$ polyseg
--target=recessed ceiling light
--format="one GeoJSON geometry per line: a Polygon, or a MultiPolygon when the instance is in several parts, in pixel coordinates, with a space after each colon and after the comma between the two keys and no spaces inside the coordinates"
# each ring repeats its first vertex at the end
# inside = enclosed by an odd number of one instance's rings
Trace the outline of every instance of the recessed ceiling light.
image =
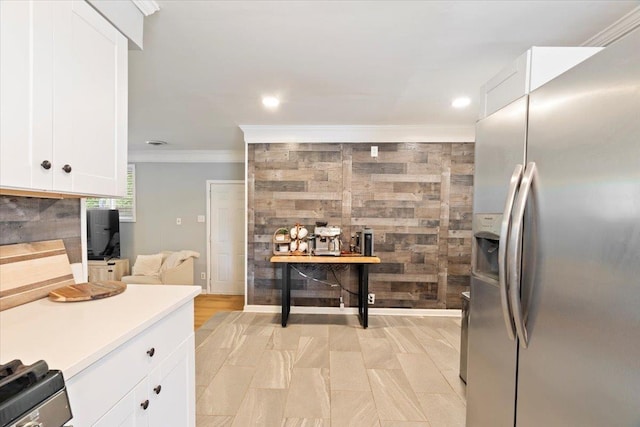
{"type": "Polygon", "coordinates": [[[452,101],[452,107],[460,109],[469,106],[472,100],[468,97],[458,97],[452,101]]]}
{"type": "Polygon", "coordinates": [[[146,144],[156,146],[166,145],[169,144],[165,141],[159,140],[148,140],[147,139],[146,144]]]}
{"type": "Polygon", "coordinates": [[[274,109],[278,107],[280,102],[281,101],[277,98],[272,96],[267,96],[262,98],[262,102],[265,107],[267,108],[274,109]]]}

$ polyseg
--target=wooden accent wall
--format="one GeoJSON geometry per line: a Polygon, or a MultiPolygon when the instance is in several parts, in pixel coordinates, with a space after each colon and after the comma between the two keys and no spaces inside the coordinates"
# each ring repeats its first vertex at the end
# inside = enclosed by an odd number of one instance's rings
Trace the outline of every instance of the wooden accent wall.
{"type": "Polygon", "coordinates": [[[82,261],[80,206],[80,199],[53,199],[33,197],[12,196],[2,195],[0,199],[0,245],[59,239],[63,240],[69,259],[69,263],[78,263],[82,261]]]}
{"type": "MultiPolygon", "coordinates": [[[[376,307],[431,308],[461,308],[460,292],[468,290],[471,258],[471,229],[474,145],[441,143],[358,143],[344,144],[317,143],[313,144],[248,144],[248,304],[280,304],[280,270],[270,263],[272,233],[280,226],[292,227],[297,221],[312,230],[316,221],[323,220],[343,228],[343,243],[348,245],[350,234],[367,226],[373,228],[375,254],[381,258],[382,264],[370,267],[370,291],[376,294],[376,307]],[[379,158],[370,157],[371,144],[379,147],[379,158]]],[[[337,306],[341,293],[347,306],[357,306],[356,298],[338,288],[306,279],[294,272],[292,276],[292,301],[294,305],[337,306]]],[[[337,279],[347,290],[358,291],[355,271],[331,271],[307,268],[302,273],[333,284],[337,279]]]]}

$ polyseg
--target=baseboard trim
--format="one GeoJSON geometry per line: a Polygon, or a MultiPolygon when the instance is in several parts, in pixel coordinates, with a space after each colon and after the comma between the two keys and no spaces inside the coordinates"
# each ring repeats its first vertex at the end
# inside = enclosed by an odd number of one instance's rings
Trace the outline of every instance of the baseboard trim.
{"type": "MultiPolygon", "coordinates": [[[[461,310],[457,309],[418,309],[396,308],[369,308],[369,315],[404,316],[441,317],[461,317],[461,310]]],[[[292,306],[290,314],[324,314],[347,315],[353,315],[358,313],[357,307],[350,307],[342,309],[335,307],[320,307],[298,306],[292,306]]],[[[273,305],[245,305],[244,312],[263,313],[281,313],[281,307],[273,305]]]]}

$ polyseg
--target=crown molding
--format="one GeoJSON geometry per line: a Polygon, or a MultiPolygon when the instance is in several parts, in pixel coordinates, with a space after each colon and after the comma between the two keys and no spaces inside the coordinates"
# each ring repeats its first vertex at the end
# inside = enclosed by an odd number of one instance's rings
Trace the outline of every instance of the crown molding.
{"type": "Polygon", "coordinates": [[[176,150],[146,151],[130,151],[128,154],[128,162],[133,163],[245,163],[245,154],[243,151],[223,150],[176,150]]]}
{"type": "Polygon", "coordinates": [[[159,5],[153,0],[132,0],[136,7],[146,16],[148,16],[154,13],[160,9],[159,5]]]}
{"type": "Polygon", "coordinates": [[[638,6],[618,20],[603,30],[587,40],[581,45],[584,46],[605,47],[627,34],[636,28],[640,26],[640,6],[638,6]]]}
{"type": "Polygon", "coordinates": [[[347,143],[402,142],[452,143],[475,142],[475,126],[468,126],[449,127],[443,126],[413,125],[393,125],[371,126],[359,125],[303,126],[293,125],[281,126],[259,125],[239,125],[244,133],[245,142],[249,144],[256,143],[347,143]]]}

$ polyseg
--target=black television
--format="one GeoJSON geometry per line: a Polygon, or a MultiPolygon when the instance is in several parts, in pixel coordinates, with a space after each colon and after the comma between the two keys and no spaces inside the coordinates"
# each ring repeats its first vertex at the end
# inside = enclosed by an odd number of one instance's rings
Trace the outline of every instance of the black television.
{"type": "Polygon", "coordinates": [[[89,260],[106,260],[120,257],[119,211],[116,209],[87,209],[87,254],[89,260]]]}

